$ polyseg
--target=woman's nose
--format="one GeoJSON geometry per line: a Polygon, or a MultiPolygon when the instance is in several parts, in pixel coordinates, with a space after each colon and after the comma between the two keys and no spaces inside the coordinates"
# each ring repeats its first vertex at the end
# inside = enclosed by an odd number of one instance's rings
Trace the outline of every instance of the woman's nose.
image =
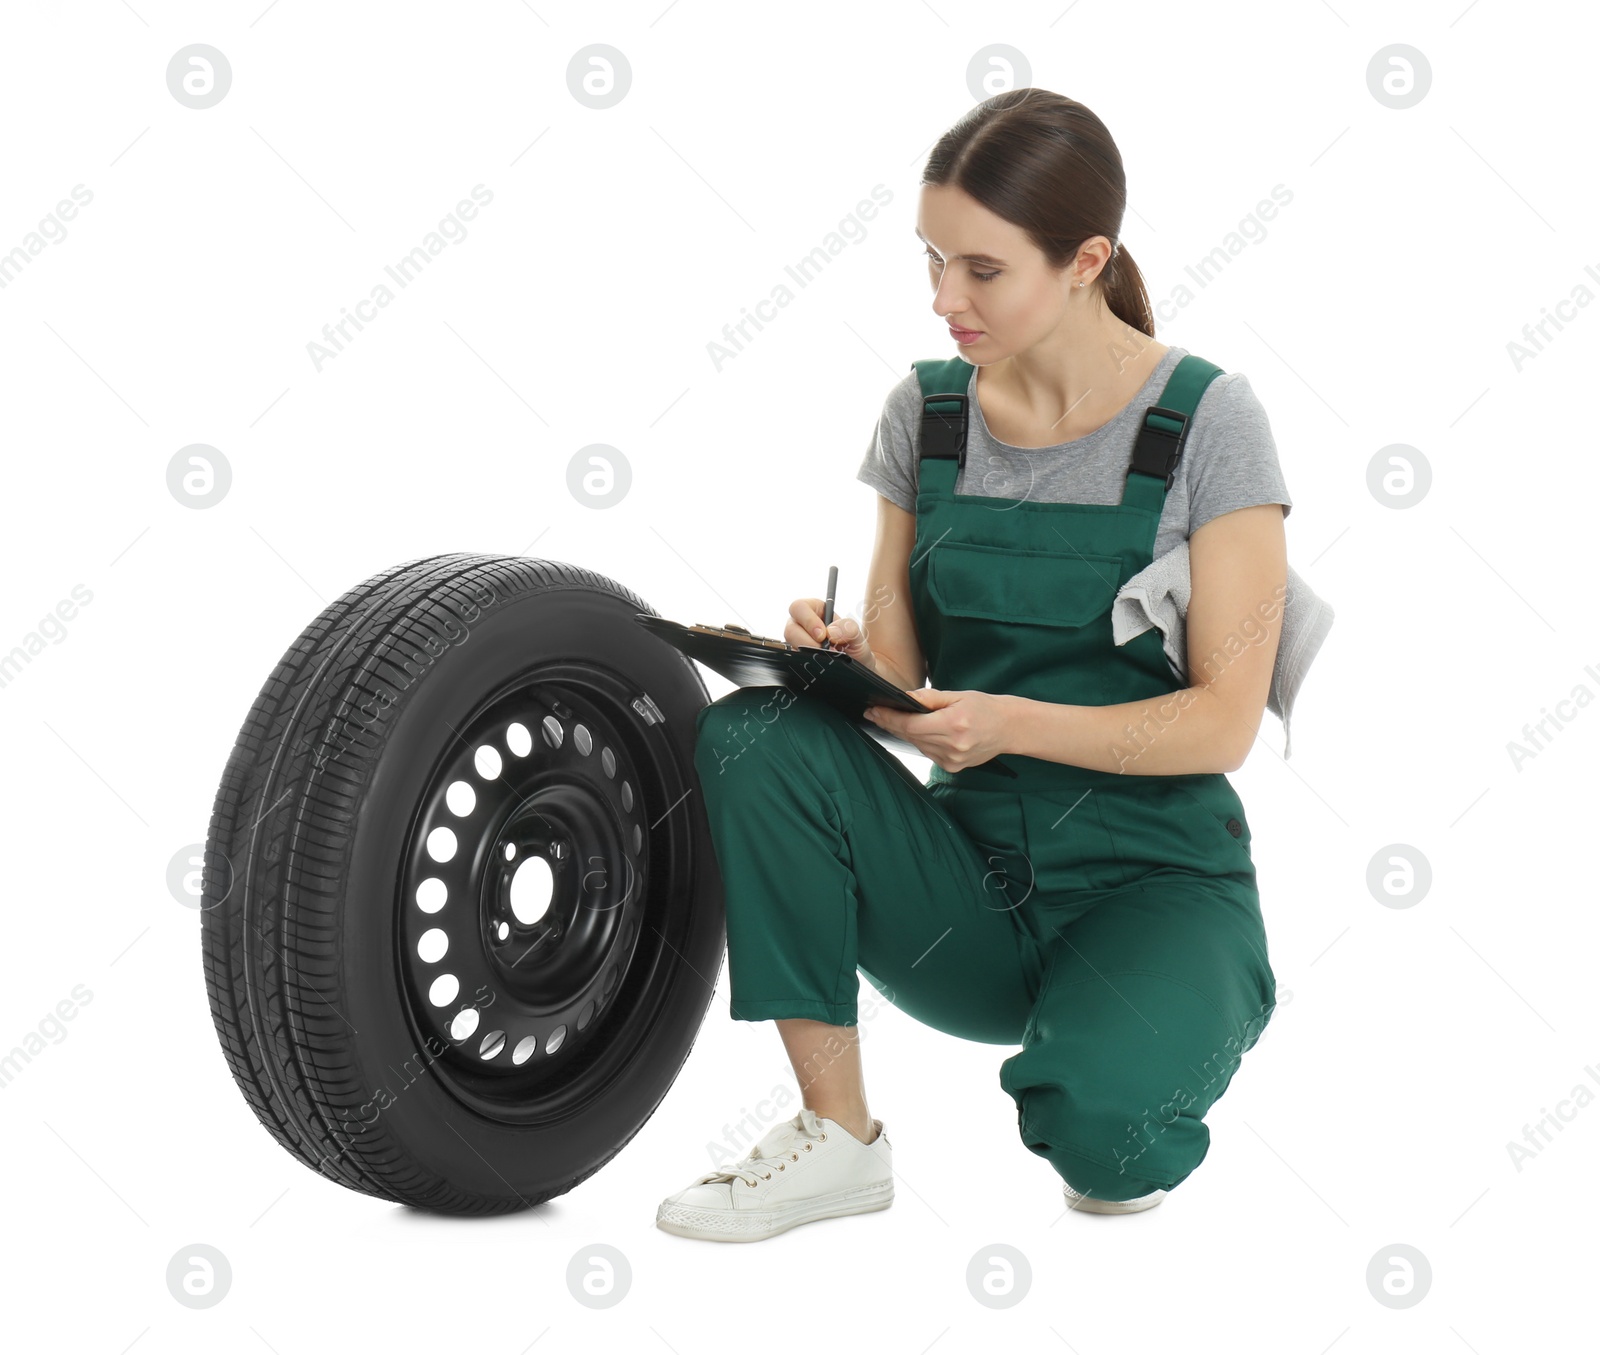
{"type": "Polygon", "coordinates": [[[935,312],[941,319],[964,313],[966,308],[965,298],[958,294],[958,289],[953,285],[947,288],[942,279],[935,291],[932,304],[935,312]]]}

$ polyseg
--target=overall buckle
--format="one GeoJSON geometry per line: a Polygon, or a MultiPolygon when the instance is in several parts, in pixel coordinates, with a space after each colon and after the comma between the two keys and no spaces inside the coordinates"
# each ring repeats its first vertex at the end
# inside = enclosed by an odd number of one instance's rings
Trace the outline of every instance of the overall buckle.
{"type": "Polygon", "coordinates": [[[919,456],[958,460],[958,472],[964,468],[968,434],[968,395],[961,393],[924,395],[919,456]],[[929,408],[934,401],[955,404],[959,407],[954,411],[940,411],[929,408]]]}
{"type": "Polygon", "coordinates": [[[1129,469],[1165,480],[1165,487],[1170,489],[1178,465],[1187,431],[1188,415],[1179,410],[1153,405],[1148,407],[1135,443],[1129,469]]]}

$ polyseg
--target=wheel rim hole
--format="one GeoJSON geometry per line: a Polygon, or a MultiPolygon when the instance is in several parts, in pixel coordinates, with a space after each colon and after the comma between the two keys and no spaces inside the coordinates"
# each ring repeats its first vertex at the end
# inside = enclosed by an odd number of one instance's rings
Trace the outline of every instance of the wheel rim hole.
{"type": "Polygon", "coordinates": [[[417,949],[419,957],[426,963],[436,963],[443,958],[449,948],[449,939],[447,933],[439,927],[429,928],[419,939],[417,949]]]}
{"type": "Polygon", "coordinates": [[[562,725],[554,715],[548,715],[541,721],[541,730],[546,740],[552,747],[559,748],[563,741],[564,733],[562,725]]]}
{"type": "Polygon", "coordinates": [[[574,730],[574,745],[583,756],[589,755],[592,749],[592,740],[590,732],[585,725],[579,723],[574,730]]]}
{"type": "Polygon", "coordinates": [[[480,777],[489,780],[497,779],[500,775],[503,767],[502,759],[497,749],[489,744],[479,745],[474,755],[474,766],[480,777]]]}
{"type": "Polygon", "coordinates": [[[415,895],[417,904],[422,911],[430,914],[438,912],[446,903],[448,896],[448,890],[443,880],[436,877],[429,877],[419,883],[415,895]]]}
{"type": "Polygon", "coordinates": [[[565,1038],[567,1032],[567,1028],[564,1024],[559,1026],[552,1032],[547,1040],[545,1051],[547,1055],[553,1054],[559,1049],[565,1038]]]}
{"type": "Polygon", "coordinates": [[[429,833],[426,842],[428,855],[435,861],[441,863],[447,862],[454,858],[457,850],[457,837],[450,828],[441,826],[434,829],[429,833]]]}
{"type": "Polygon", "coordinates": [[[450,1027],[450,1033],[453,1039],[462,1041],[470,1037],[477,1027],[479,1022],[479,1013],[475,1007],[468,1007],[459,1011],[452,1020],[450,1027]]]}
{"type": "Polygon", "coordinates": [[[429,1000],[435,1007],[444,1007],[454,1001],[460,990],[459,981],[455,975],[446,973],[437,977],[429,987],[429,1000]]]}
{"type": "Polygon", "coordinates": [[[491,1060],[498,1056],[505,1047],[505,1033],[497,1030],[490,1032],[484,1036],[479,1049],[480,1057],[485,1060],[491,1060]]]}
{"type": "Polygon", "coordinates": [[[458,817],[465,817],[471,814],[476,804],[476,792],[470,784],[462,779],[451,783],[446,792],[446,804],[450,811],[458,817]]]}
{"type": "Polygon", "coordinates": [[[516,859],[517,851],[516,843],[506,843],[504,851],[505,859],[510,860],[516,859]]]}
{"type": "Polygon", "coordinates": [[[518,922],[523,925],[530,925],[539,921],[548,911],[553,893],[553,877],[548,863],[542,856],[532,855],[523,860],[513,876],[509,891],[511,908],[518,922]]]}
{"type": "Polygon", "coordinates": [[[532,735],[526,726],[519,722],[514,722],[507,727],[505,739],[508,749],[518,758],[526,757],[532,751],[532,735]]]}
{"type": "Polygon", "coordinates": [[[510,934],[510,929],[508,924],[502,921],[498,924],[497,933],[498,940],[504,941],[510,934]]]}
{"type": "Polygon", "coordinates": [[[537,1036],[529,1035],[520,1040],[513,1051],[513,1063],[521,1065],[533,1054],[537,1045],[537,1036]]]}

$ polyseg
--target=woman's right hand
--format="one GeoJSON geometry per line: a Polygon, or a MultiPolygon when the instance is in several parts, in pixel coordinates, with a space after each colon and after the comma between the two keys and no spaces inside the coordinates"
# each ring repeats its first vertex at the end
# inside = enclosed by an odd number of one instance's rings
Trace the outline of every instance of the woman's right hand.
{"type": "Polygon", "coordinates": [[[800,598],[792,602],[783,637],[787,643],[800,647],[820,647],[825,633],[832,649],[840,651],[877,672],[876,661],[868,641],[855,619],[835,613],[832,623],[825,632],[822,618],[825,600],[816,598],[800,598]]]}

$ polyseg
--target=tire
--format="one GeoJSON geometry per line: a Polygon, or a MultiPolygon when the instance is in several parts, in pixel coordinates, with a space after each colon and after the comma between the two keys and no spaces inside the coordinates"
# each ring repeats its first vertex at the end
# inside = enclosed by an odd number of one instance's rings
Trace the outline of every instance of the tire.
{"type": "Polygon", "coordinates": [[[569,1191],[619,1153],[655,1111],[689,1054],[712,997],[726,943],[722,888],[693,766],[696,714],[709,698],[694,663],[633,619],[654,610],[629,590],[593,572],[552,561],[451,553],[414,560],[370,578],[327,607],[286,651],[244,721],[216,794],[202,873],[202,952],[213,1023],[234,1078],[262,1125],[303,1164],[352,1190],[428,1210],[473,1215],[520,1210],[569,1191]],[[435,928],[448,944],[443,957],[422,956],[423,934],[435,928]],[[438,1006],[441,974],[455,976],[459,994],[438,1006]],[[440,826],[456,836],[454,856],[438,860],[440,826]],[[537,876],[550,874],[548,905],[540,916],[537,876]]]}

